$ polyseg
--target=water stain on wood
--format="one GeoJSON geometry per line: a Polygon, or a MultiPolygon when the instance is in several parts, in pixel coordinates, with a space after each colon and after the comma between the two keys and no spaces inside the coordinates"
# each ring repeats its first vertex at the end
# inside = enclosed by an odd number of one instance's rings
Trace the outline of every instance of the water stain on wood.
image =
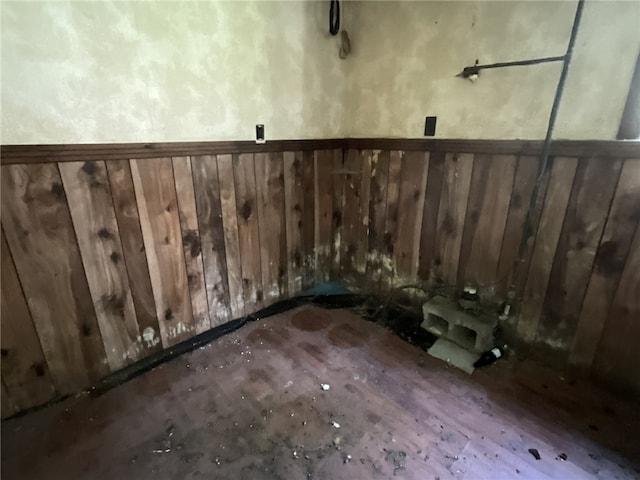
{"type": "Polygon", "coordinates": [[[61,183],[57,182],[54,182],[51,187],[51,191],[56,198],[59,199],[63,199],[65,195],[64,189],[61,183]]]}
{"type": "Polygon", "coordinates": [[[269,328],[261,328],[253,331],[247,335],[247,342],[253,345],[257,346],[266,344],[271,347],[283,347],[290,336],[286,330],[269,328]]]}
{"type": "Polygon", "coordinates": [[[45,375],[45,365],[41,362],[37,362],[32,365],[32,368],[35,374],[39,377],[41,377],[45,375]]]}
{"type": "Polygon", "coordinates": [[[93,188],[102,187],[106,186],[103,175],[101,175],[101,171],[97,168],[96,163],[92,161],[87,161],[82,165],[82,170],[89,178],[89,186],[93,188]]]}
{"type": "Polygon", "coordinates": [[[90,336],[92,332],[91,329],[90,325],[86,323],[83,323],[81,327],[81,331],[83,336],[88,337],[90,336]]]}
{"type": "Polygon", "coordinates": [[[315,309],[314,310],[308,309],[304,309],[295,313],[292,318],[291,321],[292,326],[299,330],[308,331],[319,331],[328,327],[331,322],[330,316],[315,309]]]}
{"type": "Polygon", "coordinates": [[[365,342],[362,333],[357,331],[349,325],[343,324],[344,325],[337,326],[328,331],[328,341],[333,345],[340,348],[352,348],[363,345],[365,342]]]}
{"type": "Polygon", "coordinates": [[[106,228],[101,228],[97,233],[100,238],[105,239],[111,239],[113,238],[113,234],[106,228]]]}
{"type": "Polygon", "coordinates": [[[302,342],[298,344],[300,348],[310,355],[321,364],[325,363],[327,359],[327,356],[324,350],[320,347],[318,345],[307,342],[302,342]]]}
{"type": "Polygon", "coordinates": [[[239,212],[241,217],[246,221],[248,221],[252,213],[252,208],[249,202],[250,201],[245,201],[240,208],[239,212]]]}
{"type": "Polygon", "coordinates": [[[117,295],[113,294],[111,295],[103,295],[101,298],[102,305],[105,311],[120,317],[124,317],[125,308],[125,304],[123,298],[117,295]]]}
{"type": "Polygon", "coordinates": [[[113,263],[116,264],[120,261],[121,257],[119,253],[114,251],[114,252],[111,253],[110,258],[113,263]]]}
{"type": "Polygon", "coordinates": [[[597,271],[607,275],[612,275],[622,271],[624,267],[624,259],[620,257],[617,241],[603,241],[598,248],[595,260],[595,266],[597,271]]]}
{"type": "Polygon", "coordinates": [[[191,257],[194,258],[198,256],[201,252],[201,244],[199,234],[197,231],[191,231],[187,231],[183,237],[184,247],[189,250],[191,257]]]}

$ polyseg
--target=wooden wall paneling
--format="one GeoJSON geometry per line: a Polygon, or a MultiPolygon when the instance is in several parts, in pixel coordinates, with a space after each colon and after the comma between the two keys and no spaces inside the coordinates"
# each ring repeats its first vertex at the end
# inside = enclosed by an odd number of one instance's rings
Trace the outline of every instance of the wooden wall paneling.
{"type": "Polygon", "coordinates": [[[129,162],[128,160],[116,160],[106,162],[106,166],[122,250],[124,257],[124,262],[128,275],[130,292],[132,297],[138,324],[146,350],[147,355],[159,351],[162,347],[158,320],[153,296],[144,244],[129,162]]]}
{"type": "Polygon", "coordinates": [[[245,314],[253,313],[262,307],[264,298],[262,282],[259,228],[254,160],[254,154],[241,154],[233,157],[233,166],[235,186],[239,242],[245,310],[245,314]]]}
{"type": "Polygon", "coordinates": [[[300,293],[303,287],[302,242],[302,204],[303,200],[302,183],[302,152],[284,152],[283,156],[284,162],[285,211],[286,224],[288,279],[290,297],[300,293]]]}
{"type": "MultiPolygon", "coordinates": [[[[515,289],[515,273],[520,261],[520,248],[531,196],[538,174],[539,159],[535,157],[528,157],[522,156],[518,157],[507,217],[498,264],[495,276],[497,282],[495,286],[495,296],[497,300],[505,300],[509,291],[515,289]]],[[[544,198],[546,184],[542,184],[537,198],[544,198]]],[[[537,203],[541,205],[542,201],[537,203]]]]}
{"type": "Polygon", "coordinates": [[[449,287],[456,286],[458,264],[461,246],[469,193],[470,184],[474,161],[474,154],[461,154],[449,153],[445,155],[442,191],[438,215],[435,252],[433,265],[434,279],[435,284],[443,284],[449,287]]]}
{"type": "Polygon", "coordinates": [[[314,242],[315,246],[315,282],[319,283],[329,280],[331,268],[331,255],[333,240],[332,226],[333,216],[333,160],[334,152],[330,150],[321,150],[315,152],[314,158],[315,180],[314,190],[315,194],[314,202],[315,210],[314,216],[315,224],[314,242]]]}
{"type": "Polygon", "coordinates": [[[341,260],[343,273],[351,275],[357,271],[357,257],[356,255],[358,243],[359,227],[362,221],[360,214],[360,195],[362,168],[362,156],[360,151],[356,150],[349,150],[346,154],[346,158],[344,164],[344,191],[343,230],[341,260]]]}
{"type": "Polygon", "coordinates": [[[282,153],[275,153],[261,154],[257,153],[255,157],[255,170],[257,185],[257,202],[260,237],[260,250],[262,281],[265,303],[271,303],[288,296],[287,268],[287,256],[284,190],[284,170],[282,153]]]}
{"type": "Polygon", "coordinates": [[[396,150],[391,150],[390,155],[388,174],[387,201],[385,219],[383,240],[384,246],[384,251],[381,257],[381,265],[384,270],[381,272],[382,288],[393,286],[397,274],[394,256],[395,247],[398,233],[398,222],[399,202],[402,162],[404,152],[396,150]]]}
{"type": "Polygon", "coordinates": [[[19,410],[15,405],[12,400],[3,382],[1,385],[0,398],[1,411],[0,413],[2,420],[18,412],[19,410]]]}
{"type": "Polygon", "coordinates": [[[201,333],[211,328],[204,275],[200,234],[197,215],[191,161],[190,157],[173,157],[172,160],[182,238],[183,249],[186,266],[188,284],[190,295],[193,317],[196,332],[201,333]]]}
{"type": "Polygon", "coordinates": [[[408,152],[403,156],[398,205],[397,239],[394,254],[397,273],[400,281],[414,283],[417,277],[421,230],[429,163],[429,152],[408,152]]]}
{"type": "Polygon", "coordinates": [[[2,223],[15,264],[56,390],[61,394],[75,392],[106,375],[109,369],[78,247],[60,175],[56,164],[34,164],[30,165],[14,165],[2,167],[2,223]]]}
{"type": "Polygon", "coordinates": [[[343,227],[344,197],[345,175],[343,174],[345,157],[342,150],[333,150],[333,169],[332,173],[333,191],[332,235],[332,252],[331,250],[332,260],[330,274],[330,278],[339,278],[340,274],[342,246],[343,227]]]}
{"type": "MultiPolygon", "coordinates": [[[[429,138],[414,139],[404,138],[347,138],[342,141],[344,149],[384,149],[408,151],[450,152],[501,155],[530,155],[541,156],[544,144],[544,140],[480,140],[429,138]]],[[[599,156],[617,158],[637,158],[639,147],[638,142],[623,142],[608,140],[556,140],[551,143],[551,156],[578,157],[588,156],[597,151],[599,156]]]]}
{"type": "Polygon", "coordinates": [[[517,335],[526,342],[533,342],[536,336],[553,262],[565,215],[572,187],[577,165],[577,158],[558,157],[554,158],[543,208],[535,239],[529,271],[517,321],[517,335]]]}
{"type": "MultiPolygon", "coordinates": [[[[227,263],[227,247],[225,243],[226,230],[228,226],[223,221],[223,214],[221,204],[221,190],[223,186],[229,185],[233,186],[233,177],[231,169],[231,157],[223,155],[217,156],[205,155],[191,157],[192,170],[201,246],[206,289],[211,327],[219,326],[237,316],[231,312],[230,287],[232,282],[227,263]],[[228,174],[219,182],[219,166],[223,163],[228,166],[228,174]]],[[[230,196],[235,203],[235,190],[230,196]]],[[[237,231],[237,227],[232,227],[232,231],[237,231]]],[[[235,205],[231,211],[235,212],[235,205]]]]}
{"type": "MultiPolygon", "coordinates": [[[[0,145],[0,158],[2,165],[17,164],[98,160],[117,160],[133,158],[157,158],[189,155],[194,156],[247,153],[257,153],[332,149],[336,148],[444,152],[477,153],[512,155],[540,155],[544,144],[543,140],[491,140],[445,139],[357,138],[342,139],[271,140],[265,144],[257,144],[253,141],[223,141],[167,142],[49,145],[0,145]]],[[[597,152],[601,156],[616,158],[638,158],[638,143],[630,141],[625,142],[594,140],[586,141],[558,140],[551,143],[551,155],[556,156],[587,156],[597,152]]]]}
{"type": "Polygon", "coordinates": [[[369,235],[370,215],[371,179],[373,151],[364,149],[361,153],[361,169],[359,193],[360,206],[359,217],[359,221],[357,224],[357,234],[355,264],[357,273],[359,274],[359,278],[364,279],[367,265],[368,239],[369,235]]]}
{"type": "Polygon", "coordinates": [[[468,205],[462,241],[458,272],[458,288],[462,289],[467,284],[477,287],[481,298],[486,301],[493,301],[497,279],[496,275],[507,218],[517,160],[515,156],[476,155],[469,192],[468,205]]]}
{"type": "Polygon", "coordinates": [[[538,191],[528,221],[527,216],[533,188],[539,174],[537,171],[540,159],[533,159],[535,164],[535,171],[531,172],[529,168],[516,174],[513,189],[519,188],[518,182],[524,180],[526,176],[531,175],[531,185],[526,184],[522,186],[524,203],[522,212],[515,206],[518,200],[514,189],[510,209],[515,215],[508,217],[503,240],[503,247],[498,267],[499,272],[511,267],[507,274],[496,275],[501,292],[496,294],[496,300],[503,299],[511,304],[510,315],[500,323],[506,333],[517,339],[517,325],[527,282],[534,249],[537,230],[543,210],[551,169],[547,168],[540,176],[538,191]]]}
{"type": "Polygon", "coordinates": [[[217,159],[218,167],[219,191],[222,220],[226,258],[222,260],[226,265],[230,306],[232,318],[238,318],[253,312],[245,310],[245,300],[243,283],[242,264],[238,222],[239,217],[234,174],[233,159],[231,155],[219,155],[217,159]]]}
{"type": "Polygon", "coordinates": [[[301,168],[302,176],[302,237],[302,255],[303,275],[302,284],[304,289],[311,288],[315,283],[315,272],[316,268],[315,259],[315,186],[316,182],[315,161],[315,152],[311,151],[304,151],[302,155],[302,164],[301,168]]]}
{"type": "Polygon", "coordinates": [[[429,165],[425,198],[422,220],[418,266],[418,277],[423,281],[432,281],[432,272],[431,268],[435,253],[435,246],[437,227],[437,220],[441,196],[444,170],[444,162],[445,156],[444,152],[431,152],[429,158],[429,165]]]}
{"type": "Polygon", "coordinates": [[[640,216],[640,159],[631,159],[624,162],[602,237],[595,254],[593,269],[581,309],[569,356],[569,364],[584,372],[588,372],[591,367],[620,278],[640,216]]]}
{"type": "Polygon", "coordinates": [[[615,389],[625,391],[632,394],[637,398],[640,394],[640,369],[638,369],[638,340],[640,336],[640,295],[640,274],[640,227],[637,227],[609,314],[597,350],[593,365],[594,376],[615,389]]]}
{"type": "Polygon", "coordinates": [[[171,158],[158,158],[154,159],[131,159],[131,169],[143,236],[150,274],[163,346],[167,348],[196,334],[196,325],[193,319],[182,241],[173,171],[171,158]]]}
{"type": "Polygon", "coordinates": [[[104,162],[89,161],[61,163],[59,167],[68,202],[69,207],[88,284],[109,365],[112,371],[118,370],[146,355],[146,347],[138,325],[127,274],[123,259],[123,254],[106,168],[104,162]]]}
{"type": "Polygon", "coordinates": [[[0,251],[1,271],[0,329],[1,365],[3,392],[5,388],[12,393],[6,397],[8,410],[3,409],[2,416],[43,403],[53,398],[56,394],[44,356],[13,261],[5,236],[2,230],[0,251]]]}
{"type": "Polygon", "coordinates": [[[385,251],[384,236],[387,202],[387,194],[389,170],[390,155],[389,151],[384,151],[374,150],[372,156],[370,189],[369,220],[369,228],[368,251],[366,279],[370,288],[379,289],[382,277],[385,273],[384,268],[384,257],[383,252],[385,251]]]}
{"type": "Polygon", "coordinates": [[[595,258],[619,176],[622,161],[592,157],[580,160],[576,171],[574,184],[568,204],[564,222],[556,250],[536,339],[557,350],[566,351],[570,349],[595,258]]]}

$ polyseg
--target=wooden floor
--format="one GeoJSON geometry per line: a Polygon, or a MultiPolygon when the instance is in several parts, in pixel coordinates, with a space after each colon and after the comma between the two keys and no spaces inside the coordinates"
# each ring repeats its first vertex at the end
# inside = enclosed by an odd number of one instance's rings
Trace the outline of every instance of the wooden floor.
{"type": "Polygon", "coordinates": [[[2,479],[17,479],[333,479],[525,479],[640,478],[640,410],[637,405],[622,402],[589,385],[565,381],[553,373],[528,364],[517,364],[507,359],[470,376],[446,366],[387,331],[348,312],[306,307],[248,325],[235,333],[162,366],[97,398],[81,396],[2,424],[2,479]],[[537,461],[528,449],[537,449],[541,458],[537,461]],[[323,391],[320,384],[328,383],[331,389],[323,391]]]}

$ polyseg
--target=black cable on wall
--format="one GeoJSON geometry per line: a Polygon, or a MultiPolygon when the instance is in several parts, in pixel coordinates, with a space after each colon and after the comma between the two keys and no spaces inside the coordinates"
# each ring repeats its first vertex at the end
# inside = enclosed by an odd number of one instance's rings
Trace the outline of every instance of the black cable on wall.
{"type": "Polygon", "coordinates": [[[329,25],[329,31],[331,35],[335,36],[339,33],[340,29],[340,6],[338,0],[331,0],[330,4],[329,25]]]}

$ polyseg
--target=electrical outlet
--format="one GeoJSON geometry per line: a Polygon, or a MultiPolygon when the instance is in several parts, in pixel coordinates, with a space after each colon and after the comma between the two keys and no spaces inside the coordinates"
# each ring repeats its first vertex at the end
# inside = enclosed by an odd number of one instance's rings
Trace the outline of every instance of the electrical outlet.
{"type": "Polygon", "coordinates": [[[266,142],[265,138],[264,125],[262,124],[257,124],[256,127],[256,143],[257,143],[261,144],[266,142]]]}
{"type": "Polygon", "coordinates": [[[425,122],[424,136],[435,136],[436,125],[437,117],[435,116],[427,116],[425,122]]]}

